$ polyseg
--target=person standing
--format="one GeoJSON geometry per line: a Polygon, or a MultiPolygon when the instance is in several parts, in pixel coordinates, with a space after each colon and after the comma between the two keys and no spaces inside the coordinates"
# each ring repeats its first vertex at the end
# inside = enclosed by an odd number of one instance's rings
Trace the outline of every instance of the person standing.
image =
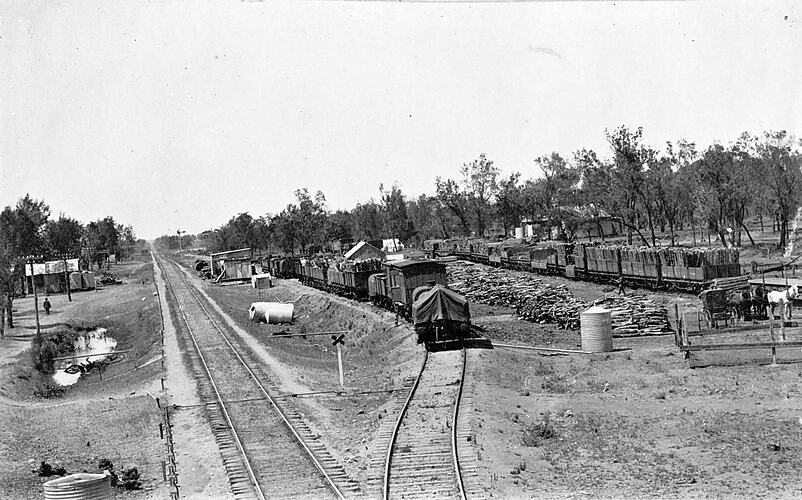
{"type": "Polygon", "coordinates": [[[43,307],[45,311],[46,315],[48,315],[50,314],[51,304],[49,300],[49,298],[45,298],[43,303],[43,307]]]}
{"type": "Polygon", "coordinates": [[[616,281],[617,286],[618,290],[618,295],[621,296],[626,296],[626,292],[625,291],[623,277],[619,276],[619,277],[616,281]]]}

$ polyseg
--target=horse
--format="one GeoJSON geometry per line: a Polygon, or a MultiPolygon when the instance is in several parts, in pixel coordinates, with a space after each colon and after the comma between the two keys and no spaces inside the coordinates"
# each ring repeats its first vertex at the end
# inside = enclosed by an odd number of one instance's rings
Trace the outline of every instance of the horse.
{"type": "Polygon", "coordinates": [[[727,304],[737,312],[737,319],[746,320],[752,319],[753,315],[753,307],[754,303],[752,295],[749,290],[736,291],[736,290],[727,296],[727,304]]]}
{"type": "Polygon", "coordinates": [[[763,319],[767,317],[767,310],[768,302],[765,289],[761,286],[757,286],[752,290],[751,297],[753,318],[763,319]]]}
{"type": "Polygon", "coordinates": [[[793,300],[798,294],[798,288],[796,284],[783,291],[771,291],[767,293],[768,304],[769,304],[772,316],[773,317],[775,309],[778,305],[782,304],[784,312],[786,309],[788,313],[788,319],[791,319],[791,312],[793,300]]]}

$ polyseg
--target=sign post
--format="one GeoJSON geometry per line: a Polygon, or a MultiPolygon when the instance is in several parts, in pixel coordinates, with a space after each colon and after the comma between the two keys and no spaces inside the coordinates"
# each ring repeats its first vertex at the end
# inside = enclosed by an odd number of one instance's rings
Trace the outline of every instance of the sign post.
{"type": "Polygon", "coordinates": [[[337,350],[339,377],[340,388],[343,389],[344,387],[344,378],[342,360],[342,345],[344,345],[343,341],[345,334],[338,335],[340,336],[332,335],[331,337],[333,341],[332,345],[336,346],[337,350]]]}

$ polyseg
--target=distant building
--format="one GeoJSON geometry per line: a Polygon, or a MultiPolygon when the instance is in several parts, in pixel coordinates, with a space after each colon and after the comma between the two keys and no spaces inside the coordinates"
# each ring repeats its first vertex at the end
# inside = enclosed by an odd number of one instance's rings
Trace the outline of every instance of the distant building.
{"type": "Polygon", "coordinates": [[[582,223],[576,232],[575,239],[580,239],[587,238],[589,239],[601,237],[614,236],[624,234],[623,227],[620,221],[612,218],[604,217],[596,221],[589,220],[582,223]]]}
{"type": "Polygon", "coordinates": [[[381,259],[385,259],[385,252],[365,241],[361,241],[343,255],[345,258],[351,260],[363,260],[375,258],[381,259]]]}
{"type": "Polygon", "coordinates": [[[403,242],[402,244],[399,239],[395,238],[386,239],[382,240],[382,250],[386,252],[393,252],[402,251],[404,248],[403,242]]]}
{"type": "Polygon", "coordinates": [[[251,248],[242,249],[210,254],[211,266],[211,271],[215,282],[233,280],[249,280],[254,273],[252,262],[253,253],[251,248]]]}
{"type": "MultiPolygon", "coordinates": [[[[33,287],[34,285],[38,293],[66,293],[69,279],[72,291],[84,288],[81,283],[79,264],[79,258],[72,259],[57,260],[33,264],[33,273],[30,264],[25,265],[25,287],[28,293],[33,293],[33,287]],[[78,276],[76,286],[73,282],[72,273],[78,276]],[[65,261],[66,265],[67,276],[65,276],[65,261]]],[[[92,281],[92,287],[94,287],[94,281],[92,281]]]]}

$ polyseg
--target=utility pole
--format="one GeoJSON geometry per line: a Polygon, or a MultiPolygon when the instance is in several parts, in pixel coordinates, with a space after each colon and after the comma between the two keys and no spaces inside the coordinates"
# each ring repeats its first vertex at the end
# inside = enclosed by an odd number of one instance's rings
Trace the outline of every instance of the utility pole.
{"type": "Polygon", "coordinates": [[[40,326],[38,304],[38,296],[36,288],[34,270],[34,262],[41,259],[40,257],[32,256],[28,256],[27,260],[30,267],[31,275],[31,286],[33,290],[34,298],[34,305],[36,328],[36,335],[38,339],[41,335],[40,326]]]}
{"type": "Polygon", "coordinates": [[[68,298],[69,303],[70,302],[72,301],[71,296],[69,273],[67,267],[67,258],[66,254],[62,254],[62,258],[64,266],[64,275],[66,286],[68,298]]]}
{"type": "Polygon", "coordinates": [[[179,254],[182,254],[182,248],[181,235],[186,233],[186,231],[181,231],[179,228],[177,231],[178,236],[179,248],[179,254]]]}

